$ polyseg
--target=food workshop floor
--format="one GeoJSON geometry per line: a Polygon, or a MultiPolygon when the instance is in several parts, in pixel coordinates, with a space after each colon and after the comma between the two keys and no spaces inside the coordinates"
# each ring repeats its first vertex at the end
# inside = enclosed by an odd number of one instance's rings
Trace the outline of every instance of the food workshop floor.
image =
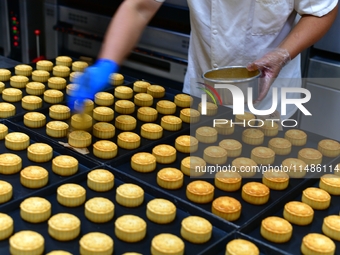
{"type": "MultiPolygon", "coordinates": [[[[136,126],[130,130],[115,128],[115,135],[107,140],[119,144],[119,135],[125,132],[132,132],[140,136],[140,143],[136,149],[129,149],[119,146],[117,155],[103,158],[94,152],[94,144],[104,139],[93,135],[92,127],[84,131],[91,133],[91,144],[84,151],[66,146],[69,141],[67,136],[51,138],[46,131],[46,124],[57,119],[50,117],[50,107],[55,104],[46,101],[43,94],[36,95],[42,99],[42,106],[30,111],[22,107],[21,99],[7,102],[1,97],[0,103],[9,103],[15,106],[15,114],[0,119],[1,127],[8,127],[8,133],[23,133],[29,136],[29,144],[43,143],[53,148],[52,158],[39,163],[28,154],[28,146],[20,150],[14,150],[6,143],[5,134],[0,142],[0,158],[7,153],[16,155],[22,159],[22,166],[11,174],[7,174],[8,166],[0,159],[0,221],[5,213],[13,219],[13,235],[27,229],[41,234],[44,239],[43,255],[55,250],[63,250],[73,254],[80,254],[80,239],[90,232],[102,232],[113,240],[114,255],[129,252],[136,252],[142,254],[151,254],[152,241],[158,234],[167,233],[177,236],[184,242],[184,254],[226,254],[226,245],[232,240],[243,239],[255,244],[261,254],[301,254],[300,249],[304,237],[310,233],[323,233],[322,227],[325,218],[330,215],[339,215],[339,192],[340,187],[337,166],[340,162],[339,151],[334,149],[331,156],[319,148],[319,142],[328,138],[305,131],[307,138],[303,145],[292,145],[290,150],[284,155],[276,154],[271,165],[279,169],[286,158],[298,158],[302,149],[307,148],[321,157],[317,167],[305,167],[302,178],[294,178],[295,171],[285,173],[289,178],[288,185],[282,190],[277,190],[275,184],[269,186],[268,202],[258,203],[259,195],[247,202],[242,191],[242,186],[262,183],[264,164],[260,161],[253,176],[248,173],[240,173],[242,178],[239,187],[231,191],[227,180],[222,181],[222,186],[217,187],[215,175],[218,167],[231,167],[236,157],[251,158],[255,148],[260,146],[267,147],[272,138],[285,138],[286,128],[273,136],[264,136],[260,142],[253,143],[244,138],[244,131],[247,127],[236,126],[226,134],[222,127],[216,134],[211,134],[213,119],[233,119],[232,110],[219,106],[211,116],[200,116],[200,121],[189,123],[183,114],[183,108],[199,109],[200,98],[193,98],[191,106],[185,102],[182,106],[175,98],[181,91],[156,82],[165,88],[165,95],[159,98],[154,97],[151,107],[160,110],[158,102],[165,100],[177,103],[174,113],[167,114],[159,113],[153,123],[164,128],[160,139],[148,139],[141,133],[141,127],[145,123],[138,114],[138,104],[130,115],[136,120],[136,126]],[[289,240],[283,243],[279,241],[271,241],[261,235],[261,221],[273,215],[283,219],[285,205],[291,201],[301,201],[303,192],[306,188],[313,187],[318,188],[322,175],[331,173],[335,184],[321,187],[330,193],[330,204],[322,210],[314,209],[314,216],[311,223],[305,226],[290,222],[292,229],[289,240]],[[23,219],[21,203],[30,197],[42,197],[51,203],[51,216],[66,212],[75,216],[81,221],[79,233],[64,241],[51,236],[48,219],[35,223],[23,219]],[[155,167],[145,173],[131,166],[131,158],[139,152],[157,155],[154,149],[160,145],[167,145],[176,151],[175,156],[167,162],[161,162],[170,155],[165,154],[158,158],[155,167]],[[117,219],[125,215],[136,215],[146,224],[146,234],[137,242],[126,242],[132,234],[119,234],[115,225],[117,219]],[[100,196],[114,203],[114,216],[105,222],[98,222],[86,214],[85,202],[100,196]],[[147,213],[149,202],[158,198],[166,199],[176,206],[176,217],[167,224],[160,224],[147,213]],[[221,148],[220,141],[230,139],[240,141],[242,148],[239,155],[235,157],[227,156],[225,162],[218,166],[215,160],[220,159],[217,155],[207,156],[207,148],[213,146],[221,148]],[[226,197],[232,198],[234,202],[241,205],[237,219],[229,221],[212,212],[213,200],[226,197]],[[70,206],[62,202],[58,196],[58,189],[61,185],[73,183],[81,186],[85,192],[85,200],[70,206]],[[20,171],[30,166],[40,166],[48,171],[48,182],[36,188],[23,183],[20,171]],[[142,199],[132,208],[117,200],[117,187],[132,183],[139,186],[143,191],[142,199]],[[103,168],[114,175],[114,186],[101,192],[89,185],[88,173],[103,168]],[[184,238],[182,221],[191,216],[198,216],[208,221],[212,225],[207,237],[199,234],[192,228],[189,237],[184,238]],[[58,174],[53,163],[55,157],[67,155],[77,160],[79,169],[71,175],[62,175],[58,174]],[[203,171],[195,177],[181,174],[184,170],[183,159],[197,157],[206,159],[208,172],[203,171]],[[196,181],[213,189],[213,195],[208,198],[199,193],[188,197],[187,185],[196,181]],[[29,127],[24,116],[31,111],[43,114],[46,118],[44,122],[34,128],[29,127]],[[176,189],[171,189],[171,176],[165,182],[161,182],[157,173],[165,169],[176,172],[176,176],[180,176],[180,182],[176,183],[176,189]],[[171,115],[181,120],[181,125],[165,125],[164,115],[171,115]],[[4,199],[3,188],[8,182],[13,188],[13,196],[9,199],[4,199]],[[209,132],[202,137],[197,135],[196,130],[204,126],[209,132]],[[181,146],[178,139],[190,136],[189,143],[181,146]],[[198,244],[193,240],[201,240],[198,244]]],[[[4,228],[0,225],[0,254],[10,254],[10,240],[11,233],[6,235],[4,228]]],[[[135,81],[149,78],[132,76],[123,72],[124,82],[120,85],[132,88],[135,81]]],[[[125,114],[121,112],[113,104],[106,106],[114,111],[114,119],[108,122],[116,127],[116,118],[125,114]]],[[[331,238],[336,247],[327,254],[340,254],[340,242],[331,238]]],[[[224,204],[224,216],[233,215],[233,209],[224,204]]],[[[60,89],[64,96],[58,104],[66,105],[67,89],[60,89]]],[[[115,86],[108,84],[104,91],[114,94],[115,86]]],[[[61,120],[70,126],[69,132],[73,131],[71,118],[61,120]]],[[[10,70],[12,76],[16,75],[14,68],[5,65],[1,67],[10,70]]],[[[23,97],[28,95],[25,88],[19,88],[23,97]]],[[[12,88],[10,81],[5,80],[5,88],[12,88]]],[[[67,84],[71,83],[69,77],[65,77],[67,84]]],[[[43,82],[47,91],[49,82],[43,82]]],[[[23,243],[21,249],[29,249],[23,243]]],[[[319,247],[312,247],[315,253],[319,247]]],[[[28,76],[31,83],[33,76],[28,76]]],[[[37,66],[31,65],[34,71],[37,66]]],[[[133,101],[133,97],[125,100],[133,101]]],[[[93,118],[93,123],[99,122],[93,118]]],[[[0,108],[0,115],[4,111],[0,108]]],[[[120,98],[115,98],[116,103],[120,98]]]]}

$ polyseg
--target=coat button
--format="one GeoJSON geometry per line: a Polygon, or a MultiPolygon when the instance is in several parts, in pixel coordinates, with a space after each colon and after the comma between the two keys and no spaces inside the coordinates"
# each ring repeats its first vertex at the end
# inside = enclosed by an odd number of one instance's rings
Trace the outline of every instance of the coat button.
{"type": "Polygon", "coordinates": [[[216,35],[218,34],[218,31],[217,30],[213,30],[213,34],[216,35]]]}
{"type": "Polygon", "coordinates": [[[217,64],[213,64],[214,69],[215,68],[218,68],[218,65],[217,64]]]}

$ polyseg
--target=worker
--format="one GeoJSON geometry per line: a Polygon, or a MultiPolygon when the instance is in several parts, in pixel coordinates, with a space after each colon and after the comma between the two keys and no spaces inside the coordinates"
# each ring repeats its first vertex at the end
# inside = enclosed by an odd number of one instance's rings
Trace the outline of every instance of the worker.
{"type": "MultiPolygon", "coordinates": [[[[338,0],[321,0],[315,1],[303,0],[187,0],[190,12],[191,29],[187,71],[184,82],[183,92],[198,96],[199,91],[192,82],[201,78],[203,73],[210,69],[226,66],[247,66],[248,70],[261,70],[262,74],[259,95],[256,106],[257,109],[269,109],[272,104],[272,96],[269,92],[271,87],[301,87],[300,53],[320,39],[327,31],[335,19],[337,12],[338,0]]],[[[96,63],[84,71],[84,75],[78,79],[79,89],[76,99],[88,98],[93,99],[95,93],[101,90],[107,83],[110,73],[118,72],[119,67],[137,43],[144,29],[165,0],[124,0],[110,22],[96,63]]],[[[289,105],[285,117],[293,115],[297,108],[293,105],[289,105]]],[[[293,98],[300,95],[292,95],[293,98]]]]}

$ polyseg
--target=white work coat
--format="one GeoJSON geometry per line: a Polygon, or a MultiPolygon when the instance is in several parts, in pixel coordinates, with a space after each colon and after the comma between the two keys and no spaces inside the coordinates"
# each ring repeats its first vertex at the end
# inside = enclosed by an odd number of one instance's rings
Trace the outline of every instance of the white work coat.
{"type": "MultiPolygon", "coordinates": [[[[338,0],[188,0],[188,4],[190,9],[191,31],[187,72],[185,78],[183,91],[193,95],[200,96],[201,92],[194,84],[189,84],[198,80],[203,81],[201,77],[203,73],[211,69],[226,66],[245,66],[260,57],[264,50],[276,48],[289,33],[298,20],[297,15],[309,14],[317,16],[323,16],[332,10],[337,4],[338,0]]],[[[300,55],[288,63],[281,71],[278,78],[271,87],[301,87],[300,55]]],[[[267,97],[254,108],[258,109],[269,109],[272,105],[272,93],[270,90],[267,97]]],[[[286,115],[281,118],[288,118],[298,109],[293,105],[288,105],[286,115]]],[[[300,97],[300,94],[294,93],[288,97],[300,97]]],[[[277,110],[280,111],[280,94],[278,104],[277,110]]]]}

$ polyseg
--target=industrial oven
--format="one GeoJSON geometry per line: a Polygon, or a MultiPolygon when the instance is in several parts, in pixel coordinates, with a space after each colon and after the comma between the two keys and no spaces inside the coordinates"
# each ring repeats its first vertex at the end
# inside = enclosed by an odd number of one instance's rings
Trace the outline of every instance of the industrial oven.
{"type": "Polygon", "coordinates": [[[44,29],[43,0],[0,0],[0,30],[2,33],[0,37],[0,55],[18,61],[18,62],[29,63],[41,58],[44,54],[44,39],[40,34],[44,29]]]}
{"type": "MultiPolygon", "coordinates": [[[[77,0],[45,0],[44,7],[45,22],[46,48],[46,54],[47,58],[52,59],[59,55],[65,54],[77,57],[86,57],[95,58],[99,52],[105,32],[113,15],[122,1],[94,0],[81,1],[77,0]]],[[[145,30],[137,46],[124,63],[123,67],[153,75],[155,77],[162,77],[173,82],[172,84],[182,85],[187,65],[187,56],[189,43],[190,23],[187,2],[182,0],[170,0],[165,2],[145,30]]],[[[181,86],[176,88],[181,90],[181,86]]]]}

